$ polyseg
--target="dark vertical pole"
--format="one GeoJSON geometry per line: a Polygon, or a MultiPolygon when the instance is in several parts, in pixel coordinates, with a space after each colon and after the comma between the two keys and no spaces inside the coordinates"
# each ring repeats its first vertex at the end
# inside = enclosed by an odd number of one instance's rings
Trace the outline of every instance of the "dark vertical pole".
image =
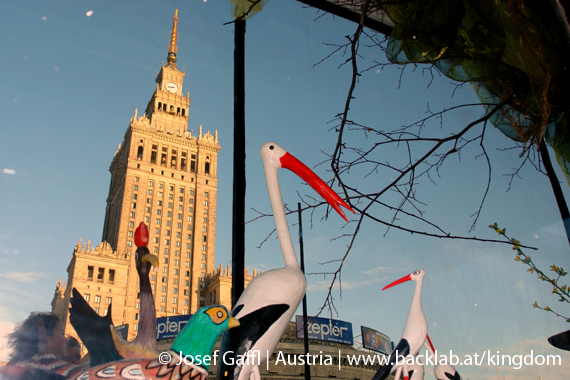
{"type": "MultiPolygon", "coordinates": [[[[302,302],[303,316],[304,345],[305,357],[308,358],[309,348],[308,338],[308,334],[307,301],[306,292],[302,302]]],[[[300,267],[304,275],[305,274],[304,257],[304,250],[302,228],[301,203],[298,203],[298,209],[299,231],[300,257],[300,267]]],[[[305,380],[311,380],[310,367],[307,359],[305,362],[305,380]]]]}
{"type": "Polygon", "coordinates": [[[245,135],[245,67],[244,63],[245,41],[245,33],[246,21],[237,19],[235,23],[234,77],[234,126],[233,169],[234,173],[233,182],[233,212],[232,235],[232,307],[235,306],[244,289],[245,251],[245,198],[246,188],[245,165],[246,152],[245,135]]]}
{"type": "Polygon", "coordinates": [[[542,160],[550,181],[557,202],[569,243],[570,243],[570,214],[559,182],[552,166],[548,152],[547,147],[543,139],[540,145],[540,151],[542,160]]]}

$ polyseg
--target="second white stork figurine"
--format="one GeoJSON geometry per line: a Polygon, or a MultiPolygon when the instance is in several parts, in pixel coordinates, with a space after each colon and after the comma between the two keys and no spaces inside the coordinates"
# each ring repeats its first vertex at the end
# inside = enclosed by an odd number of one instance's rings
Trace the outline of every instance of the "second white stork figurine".
{"type": "Polygon", "coordinates": [[[412,300],[402,335],[401,339],[393,351],[388,360],[377,372],[372,380],[384,380],[393,370],[397,370],[394,378],[398,380],[403,368],[404,379],[409,380],[409,369],[407,364],[407,360],[402,360],[401,357],[407,358],[416,356],[422,346],[427,345],[426,339],[427,335],[427,322],[421,306],[421,295],[423,280],[425,275],[425,271],[420,269],[400,279],[393,282],[382,289],[384,290],[404,282],[412,280],[416,283],[412,300]]]}
{"type": "Polygon", "coordinates": [[[225,333],[222,338],[220,360],[218,370],[218,378],[224,380],[247,380],[251,377],[255,380],[260,380],[258,364],[265,362],[276,347],[294,313],[305,295],[306,287],[306,279],[299,266],[293,246],[288,227],[277,174],[279,168],[289,169],[300,177],[316,191],[346,220],[347,219],[340,207],[341,205],[354,212],[343,200],[310,169],[274,142],[270,142],[263,145],[260,151],[276,227],[277,235],[286,267],[267,271],[252,279],[233,308],[232,315],[239,320],[241,326],[225,333]],[[249,356],[249,360],[238,360],[249,356]]]}

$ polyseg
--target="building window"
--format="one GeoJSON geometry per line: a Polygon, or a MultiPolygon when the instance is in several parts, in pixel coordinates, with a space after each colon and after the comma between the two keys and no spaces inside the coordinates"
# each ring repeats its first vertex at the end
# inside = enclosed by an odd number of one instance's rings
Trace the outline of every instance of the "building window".
{"type": "Polygon", "coordinates": [[[153,240],[154,243],[157,244],[159,243],[159,238],[158,237],[154,237],[153,240]]]}
{"type": "Polygon", "coordinates": [[[168,268],[164,267],[163,269],[163,273],[168,273],[168,268]]]}
{"type": "Polygon", "coordinates": [[[130,212],[130,216],[131,218],[135,218],[135,212],[130,212]]]}
{"type": "Polygon", "coordinates": [[[94,267],[92,266],[88,266],[88,270],[87,279],[89,280],[93,280],[94,267]]]}
{"type": "Polygon", "coordinates": [[[133,231],[128,231],[128,237],[133,237],[133,231]]]}
{"type": "Polygon", "coordinates": [[[189,204],[194,204],[194,199],[189,199],[189,204]]]}
{"type": "Polygon", "coordinates": [[[202,232],[207,232],[207,228],[209,228],[207,226],[203,226],[202,230],[204,231],[202,232]]]}
{"type": "Polygon", "coordinates": [[[161,210],[159,209],[156,210],[156,215],[161,215],[161,210]]]}
{"type": "Polygon", "coordinates": [[[173,288],[172,292],[173,294],[177,294],[178,289],[177,288],[173,288]]]}
{"type": "MultiPolygon", "coordinates": [[[[158,247],[153,247],[153,253],[158,253],[158,247]]],[[[156,271],[156,268],[155,269],[156,271]]]]}
{"type": "Polygon", "coordinates": [[[160,189],[164,189],[164,183],[159,183],[159,187],[160,189]]]}
{"type": "Polygon", "coordinates": [[[135,182],[137,182],[138,183],[140,179],[139,177],[135,176],[135,182]]]}
{"type": "Polygon", "coordinates": [[[170,218],[172,217],[172,212],[170,211],[167,212],[167,217],[170,218]]]}
{"type": "Polygon", "coordinates": [[[154,182],[153,181],[149,181],[148,185],[149,187],[153,187],[154,186],[154,182]]]}
{"type": "Polygon", "coordinates": [[[172,299],[172,304],[176,304],[177,303],[177,299],[178,298],[174,297],[172,299]]]}
{"type": "Polygon", "coordinates": [[[166,297],[165,296],[161,296],[161,302],[166,302],[166,297]]]}
{"type": "Polygon", "coordinates": [[[203,214],[207,214],[208,213],[208,209],[203,208],[205,209],[203,209],[203,214]]]}
{"type": "Polygon", "coordinates": [[[93,309],[98,315],[99,313],[99,307],[94,307],[93,309]]]}
{"type": "Polygon", "coordinates": [[[202,260],[206,260],[206,255],[204,254],[202,254],[201,257],[202,260]]]}
{"type": "Polygon", "coordinates": [[[184,302],[184,306],[187,306],[188,304],[188,300],[185,299],[184,302]]]}
{"type": "Polygon", "coordinates": [[[136,208],[136,202],[132,202],[132,205],[131,206],[133,209],[136,208]]]}
{"type": "Polygon", "coordinates": [[[165,307],[164,306],[160,306],[160,310],[161,312],[165,312],[165,307]]]}
{"type": "Polygon", "coordinates": [[[179,274],[179,270],[178,269],[174,269],[173,272],[174,275],[178,275],[179,274]]]}
{"type": "Polygon", "coordinates": [[[112,298],[110,297],[106,297],[105,303],[108,305],[110,305],[112,302],[112,298]]]}
{"type": "Polygon", "coordinates": [[[171,221],[167,220],[166,224],[169,228],[171,225],[171,221]]]}
{"type": "Polygon", "coordinates": [[[134,193],[133,192],[132,197],[135,201],[136,200],[138,196],[138,194],[134,193]]]}
{"type": "Polygon", "coordinates": [[[208,206],[208,200],[204,200],[204,205],[207,206],[208,206]]]}
{"type": "Polygon", "coordinates": [[[151,280],[154,281],[156,280],[156,275],[151,275],[151,280]]]}
{"type": "Polygon", "coordinates": [[[155,219],[155,224],[161,224],[161,220],[162,219],[159,218],[155,219]]]}
{"type": "Polygon", "coordinates": [[[145,212],[146,213],[150,213],[151,212],[151,208],[150,207],[146,207],[145,212]]]}
{"type": "Polygon", "coordinates": [[[156,234],[160,234],[160,228],[156,228],[156,226],[154,232],[156,234]]]}
{"type": "Polygon", "coordinates": [[[110,269],[109,272],[109,281],[112,285],[114,283],[115,271],[114,269],[110,269]]]}
{"type": "Polygon", "coordinates": [[[129,223],[129,228],[134,228],[134,223],[135,222],[131,221],[129,223]]]}
{"type": "Polygon", "coordinates": [[[208,221],[208,219],[207,218],[203,218],[203,223],[207,223],[208,221]]]}
{"type": "Polygon", "coordinates": [[[137,312],[135,315],[135,320],[139,320],[139,315],[137,312]]]}
{"type": "Polygon", "coordinates": [[[169,245],[170,244],[170,240],[169,239],[165,239],[165,245],[169,245]]]}
{"type": "Polygon", "coordinates": [[[203,307],[204,305],[204,301],[200,301],[200,307],[203,307]]]}
{"type": "Polygon", "coordinates": [[[153,190],[152,189],[148,189],[147,192],[148,195],[152,195],[153,194],[153,190]]]}
{"type": "Polygon", "coordinates": [[[179,196],[179,202],[183,202],[184,200],[183,196],[179,196]]]}
{"type": "Polygon", "coordinates": [[[85,294],[84,297],[85,301],[89,302],[90,300],[90,294],[85,294]]]}
{"type": "Polygon", "coordinates": [[[180,220],[182,220],[182,214],[180,213],[177,214],[177,219],[180,220]]]}
{"type": "Polygon", "coordinates": [[[162,205],[162,201],[160,200],[157,201],[157,206],[161,207],[162,205]]]}
{"type": "Polygon", "coordinates": [[[164,254],[167,255],[169,255],[169,249],[167,248],[164,249],[164,254]]]}
{"type": "Polygon", "coordinates": [[[104,278],[104,270],[106,269],[102,268],[99,268],[98,271],[97,280],[100,282],[102,282],[104,278]]]}
{"type": "Polygon", "coordinates": [[[173,208],[173,203],[172,202],[168,202],[168,208],[172,208],[171,209],[173,208]]]}
{"type": "Polygon", "coordinates": [[[207,236],[205,235],[203,235],[203,239],[202,240],[203,242],[207,242],[207,236]]]}
{"type": "Polygon", "coordinates": [[[173,279],[173,284],[176,285],[178,284],[178,279],[173,279]]]}
{"type": "Polygon", "coordinates": [[[179,223],[177,223],[177,228],[180,229],[182,228],[182,223],[177,222],[179,223]]]}
{"type": "Polygon", "coordinates": [[[150,217],[147,216],[144,218],[145,222],[146,223],[150,223],[150,217]]]}
{"type": "Polygon", "coordinates": [[[201,263],[201,269],[206,269],[206,264],[205,263],[201,263]]]}
{"type": "Polygon", "coordinates": [[[207,249],[205,245],[202,245],[202,251],[207,251],[207,249]]]}
{"type": "Polygon", "coordinates": [[[97,295],[96,295],[94,299],[94,303],[95,303],[99,304],[101,300],[101,296],[97,295]]]}
{"type": "Polygon", "coordinates": [[[209,192],[205,191],[204,193],[204,197],[207,198],[209,197],[209,192]]]}
{"type": "Polygon", "coordinates": [[[175,251],[175,256],[178,257],[180,257],[180,251],[178,250],[175,251]]]}
{"type": "Polygon", "coordinates": [[[183,314],[188,314],[188,310],[186,309],[184,309],[183,312],[183,314]]]}
{"type": "Polygon", "coordinates": [[[166,277],[162,277],[162,283],[166,283],[167,282],[167,278],[166,277]]]}
{"type": "Polygon", "coordinates": [[[166,286],[162,286],[161,288],[161,292],[165,293],[166,291],[166,286]]]}
{"type": "Polygon", "coordinates": [[[178,241],[175,242],[176,247],[180,247],[180,242],[178,241]]]}
{"type": "Polygon", "coordinates": [[[191,220],[193,220],[191,215],[190,214],[187,218],[188,221],[191,222],[193,221],[191,220]]]}
{"type": "Polygon", "coordinates": [[[190,250],[191,248],[191,243],[186,243],[186,249],[190,250]]]}
{"type": "Polygon", "coordinates": [[[186,277],[190,277],[190,271],[186,271],[186,277]]]}
{"type": "Polygon", "coordinates": [[[163,262],[164,264],[168,264],[168,258],[163,258],[163,262]]]}
{"type": "Polygon", "coordinates": [[[163,192],[158,192],[158,196],[159,198],[163,198],[163,192]]]}
{"type": "Polygon", "coordinates": [[[138,185],[134,185],[133,189],[135,190],[133,191],[138,191],[138,185]]]}
{"type": "Polygon", "coordinates": [[[202,272],[200,277],[203,278],[205,278],[205,274],[206,273],[202,272]]]}
{"type": "Polygon", "coordinates": [[[177,314],[177,308],[172,308],[172,312],[173,314],[177,314]]]}
{"type": "MultiPolygon", "coordinates": [[[[189,286],[189,281],[187,280],[185,280],[185,286],[189,287],[187,286],[189,286]]],[[[186,293],[185,291],[185,295],[188,295],[187,291],[186,293]]]]}
{"type": "Polygon", "coordinates": [[[146,202],[147,204],[151,204],[152,203],[151,198],[147,198],[146,202]]]}
{"type": "Polygon", "coordinates": [[[179,264],[179,260],[175,260],[175,265],[178,266],[179,264]]]}
{"type": "MultiPolygon", "coordinates": [[[[190,262],[185,262],[185,266],[189,268],[190,266],[190,262]]],[[[189,253],[187,256],[188,257],[190,257],[189,253]]]]}

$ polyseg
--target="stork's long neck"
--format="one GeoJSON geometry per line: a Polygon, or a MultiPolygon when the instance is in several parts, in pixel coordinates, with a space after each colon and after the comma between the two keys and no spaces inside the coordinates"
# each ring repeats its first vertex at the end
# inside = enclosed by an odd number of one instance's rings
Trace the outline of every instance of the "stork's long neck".
{"type": "Polygon", "coordinates": [[[299,268],[299,266],[293,246],[288,226],[282,198],[276,169],[265,168],[265,172],[268,191],[273,212],[276,227],[277,235],[282,252],[286,267],[294,267],[299,268]]]}
{"type": "Polygon", "coordinates": [[[422,286],[423,280],[422,282],[421,280],[416,282],[413,296],[410,308],[410,313],[413,309],[416,313],[420,312],[423,316],[423,311],[421,305],[421,296],[422,286]]]}
{"type": "Polygon", "coordinates": [[[150,265],[146,264],[142,265],[148,265],[148,270],[144,273],[140,273],[140,319],[138,333],[136,339],[139,344],[156,349],[156,311],[150,281],[149,279],[150,265]]]}

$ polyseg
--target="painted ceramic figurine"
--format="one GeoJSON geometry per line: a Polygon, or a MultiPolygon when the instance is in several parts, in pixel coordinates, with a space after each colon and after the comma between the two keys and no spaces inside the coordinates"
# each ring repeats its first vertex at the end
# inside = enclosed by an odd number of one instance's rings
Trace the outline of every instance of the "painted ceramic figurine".
{"type": "Polygon", "coordinates": [[[120,359],[143,358],[156,358],[158,354],[156,346],[156,311],[149,276],[152,266],[158,266],[158,259],[155,255],[151,254],[146,246],[149,238],[148,230],[145,224],[141,222],[135,233],[135,243],[138,247],[135,254],[135,265],[139,275],[140,297],[140,319],[137,337],[131,342],[126,342],[115,333],[111,318],[111,304],[106,317],[100,317],[83,298],[77,290],[73,288],[73,296],[71,300],[70,321],[88,350],[90,355],[91,365],[95,366],[120,359]]]}
{"type": "MultiPolygon", "coordinates": [[[[461,380],[462,378],[453,366],[448,364],[441,364],[438,362],[434,367],[434,375],[437,380],[461,380]]],[[[430,338],[427,335],[427,339],[429,343],[428,351],[430,351],[432,355],[435,355],[435,348],[434,348],[430,338]]]]}
{"type": "Polygon", "coordinates": [[[426,341],[427,335],[427,322],[421,306],[421,294],[423,279],[425,275],[425,271],[420,269],[384,287],[382,290],[384,290],[410,280],[414,281],[416,284],[411,304],[402,335],[402,337],[390,356],[387,363],[380,368],[373,378],[373,380],[381,380],[386,378],[391,372],[396,371],[394,379],[398,379],[403,370],[404,379],[409,380],[409,369],[405,360],[403,364],[396,364],[396,356],[401,356],[406,357],[410,355],[415,357],[422,346],[427,345],[426,341]]]}
{"type": "Polygon", "coordinates": [[[158,259],[156,255],[151,254],[147,247],[149,239],[149,235],[147,226],[142,221],[135,231],[134,241],[137,247],[135,261],[140,283],[140,319],[137,336],[132,342],[127,342],[120,337],[112,326],[113,341],[119,352],[124,359],[147,358],[156,358],[158,354],[156,342],[156,309],[149,277],[152,266],[158,267],[158,259]]]}
{"type": "Polygon", "coordinates": [[[133,359],[116,361],[89,368],[72,379],[77,380],[108,379],[149,380],[153,379],[174,380],[203,380],[207,378],[210,361],[206,359],[211,355],[216,341],[225,330],[239,326],[239,322],[229,314],[224,306],[217,305],[202,308],[196,312],[178,335],[169,351],[160,353],[158,357],[151,359],[133,359]]]}
{"type": "Polygon", "coordinates": [[[289,232],[280,189],[277,172],[279,168],[285,168],[294,172],[318,192],[346,221],[347,219],[340,207],[340,205],[354,212],[342,199],[311,170],[277,144],[270,142],[263,145],[260,151],[279,242],[286,267],[267,271],[252,279],[234,307],[232,313],[240,322],[241,326],[224,334],[221,345],[221,355],[233,353],[233,358],[245,357],[251,351],[250,361],[244,360],[240,364],[230,365],[221,360],[217,370],[220,379],[247,380],[251,376],[256,380],[260,379],[258,364],[265,362],[274,350],[293,315],[303,298],[306,290],[306,279],[299,267],[289,232]]]}

